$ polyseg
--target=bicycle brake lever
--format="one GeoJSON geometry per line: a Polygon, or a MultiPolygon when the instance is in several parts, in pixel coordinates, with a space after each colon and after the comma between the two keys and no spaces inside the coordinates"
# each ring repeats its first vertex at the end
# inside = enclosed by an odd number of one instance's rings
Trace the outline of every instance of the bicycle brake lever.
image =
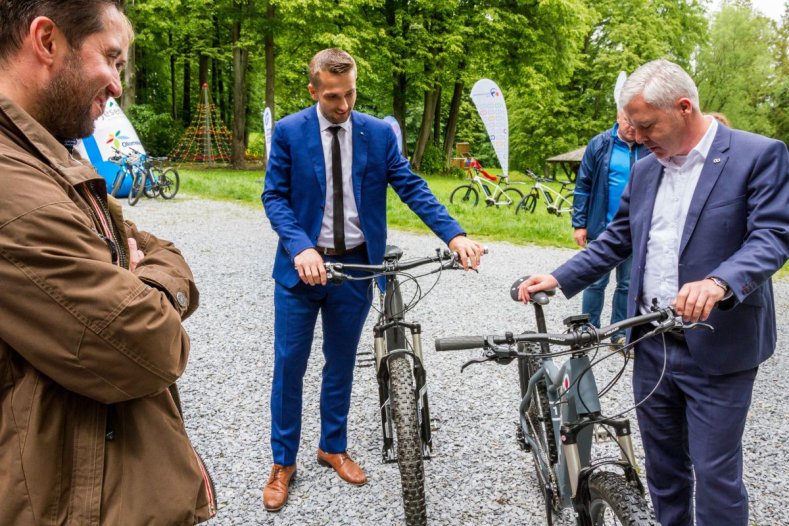
{"type": "Polygon", "coordinates": [[[693,323],[684,325],[681,327],[685,330],[704,329],[714,333],[714,327],[709,324],[701,322],[695,322],[693,323]]]}
{"type": "Polygon", "coordinates": [[[482,363],[493,360],[495,358],[491,356],[487,356],[483,355],[483,356],[469,360],[461,367],[461,373],[469,366],[478,363],[482,363]]]}

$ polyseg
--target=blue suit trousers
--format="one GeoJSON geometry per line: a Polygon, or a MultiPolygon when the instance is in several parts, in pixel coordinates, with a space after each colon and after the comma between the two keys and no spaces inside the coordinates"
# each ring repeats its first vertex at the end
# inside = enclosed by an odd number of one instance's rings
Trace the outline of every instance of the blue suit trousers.
{"type": "MultiPolygon", "coordinates": [[[[711,375],[703,372],[689,353],[686,343],[668,335],[664,339],[658,336],[637,343],[633,376],[635,402],[647,399],[636,411],[646,458],[647,481],[658,521],[664,526],[694,526],[694,488],[696,526],[748,526],[748,495],[742,479],[743,469],[742,438],[757,368],[725,375],[711,375]],[[660,380],[666,358],[665,374],[660,380]]],[[[633,330],[633,340],[641,335],[639,330],[633,330]]]]}
{"type": "MultiPolygon", "coordinates": [[[[615,270],[616,278],[616,286],[613,296],[611,318],[612,324],[627,318],[627,306],[632,260],[632,255],[618,265],[615,270]]],[[[582,300],[582,313],[590,313],[590,322],[596,327],[601,327],[601,315],[605,298],[605,292],[611,273],[607,273],[583,291],[582,300]]],[[[622,333],[616,334],[611,337],[624,336],[624,330],[622,333]]]]}
{"type": "MultiPolygon", "coordinates": [[[[290,289],[276,282],[275,289],[275,359],[271,398],[271,444],[274,464],[290,465],[295,463],[300,441],[303,381],[312,346],[316,321],[320,312],[323,326],[323,351],[325,362],[322,373],[320,401],[321,430],[319,447],[329,453],[345,452],[347,448],[347,426],[357,346],[370,306],[369,293],[371,280],[345,282],[339,285],[333,284],[310,286],[300,282],[290,289]]],[[[326,260],[340,260],[347,263],[367,263],[367,256],[360,253],[326,260]]]]}

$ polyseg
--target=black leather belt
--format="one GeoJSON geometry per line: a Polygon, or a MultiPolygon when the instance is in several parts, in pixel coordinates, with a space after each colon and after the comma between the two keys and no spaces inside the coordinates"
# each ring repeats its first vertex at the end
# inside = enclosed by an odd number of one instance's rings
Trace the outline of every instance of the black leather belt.
{"type": "Polygon", "coordinates": [[[341,256],[353,254],[367,250],[366,249],[366,243],[363,243],[352,248],[341,251],[336,250],[333,248],[316,246],[316,250],[322,254],[328,256],[341,256]]]}

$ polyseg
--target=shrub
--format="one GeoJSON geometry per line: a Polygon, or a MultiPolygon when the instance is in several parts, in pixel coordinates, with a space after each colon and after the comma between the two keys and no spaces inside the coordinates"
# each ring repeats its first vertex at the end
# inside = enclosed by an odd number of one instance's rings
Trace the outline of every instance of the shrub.
{"type": "Polygon", "coordinates": [[[156,113],[151,105],[142,104],[130,106],[125,113],[134,127],[147,153],[153,156],[165,156],[174,148],[183,133],[183,126],[172,118],[169,113],[156,113]]]}
{"type": "Polygon", "coordinates": [[[446,161],[443,150],[431,142],[429,142],[426,147],[421,163],[421,171],[430,174],[436,174],[445,173],[447,170],[446,161]]]}

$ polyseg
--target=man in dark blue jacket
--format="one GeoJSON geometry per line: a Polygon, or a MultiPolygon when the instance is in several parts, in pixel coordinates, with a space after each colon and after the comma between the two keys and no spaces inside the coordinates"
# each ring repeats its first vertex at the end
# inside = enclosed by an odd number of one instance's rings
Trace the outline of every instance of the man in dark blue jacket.
{"type": "MultiPolygon", "coordinates": [[[[649,154],[649,150],[635,142],[635,132],[628,122],[621,109],[617,115],[617,124],[611,129],[597,135],[589,143],[585,151],[574,192],[574,206],[572,224],[574,228],[574,238],[579,247],[585,247],[588,241],[594,240],[603,232],[618,210],[621,196],[628,182],[632,165],[639,159],[649,154]]],[[[616,287],[613,298],[611,324],[626,318],[628,290],[630,278],[631,258],[628,258],[616,267],[616,287]]],[[[589,313],[593,324],[600,328],[600,317],[604,302],[604,294],[611,274],[607,273],[584,291],[582,302],[582,312],[589,313]]],[[[624,332],[612,335],[612,343],[619,345],[624,342],[624,332]]]]}

